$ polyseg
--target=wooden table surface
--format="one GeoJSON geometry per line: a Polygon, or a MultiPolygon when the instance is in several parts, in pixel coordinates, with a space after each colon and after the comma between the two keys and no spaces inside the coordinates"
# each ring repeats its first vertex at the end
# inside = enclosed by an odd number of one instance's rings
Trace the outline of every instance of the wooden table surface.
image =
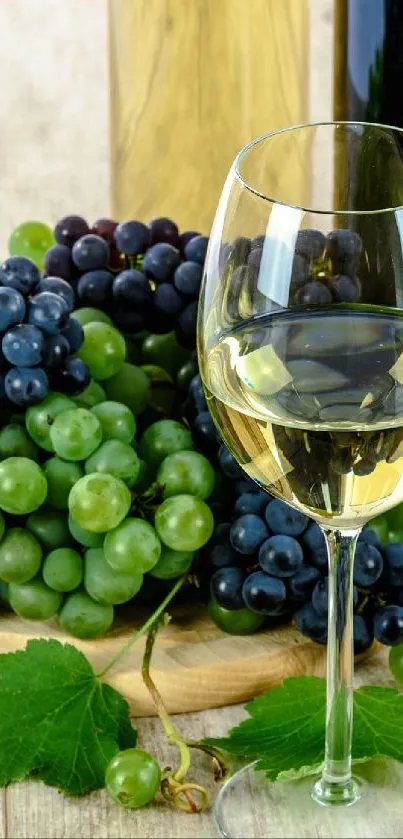
{"type": "MultiPolygon", "coordinates": [[[[161,799],[138,811],[126,811],[115,804],[104,791],[93,793],[83,799],[65,797],[55,790],[35,781],[29,781],[13,785],[0,792],[0,839],[66,839],[70,837],[77,839],[139,839],[143,837],[150,839],[204,839],[217,836],[211,808],[199,815],[190,815],[177,811],[161,799]]],[[[241,705],[224,708],[175,716],[177,727],[190,739],[222,735],[246,715],[241,705]]],[[[174,753],[166,745],[158,717],[137,720],[140,744],[155,754],[162,765],[168,765],[174,753]]],[[[387,653],[383,651],[359,667],[356,673],[356,684],[392,684],[386,662],[387,653]]],[[[214,789],[207,759],[197,753],[194,758],[195,778],[210,789],[214,800],[214,789]]],[[[381,836],[380,832],[372,833],[374,814],[368,814],[368,823],[362,823],[362,837],[381,836]]],[[[403,825],[396,824],[396,831],[390,839],[403,839],[403,825]]]]}

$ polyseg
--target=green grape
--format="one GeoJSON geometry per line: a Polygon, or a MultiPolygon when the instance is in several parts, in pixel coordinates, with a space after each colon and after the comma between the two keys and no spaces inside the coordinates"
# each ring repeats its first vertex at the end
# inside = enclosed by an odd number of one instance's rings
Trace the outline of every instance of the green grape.
{"type": "Polygon", "coordinates": [[[195,366],[193,361],[189,360],[182,365],[178,371],[176,377],[176,384],[178,388],[182,391],[187,392],[189,386],[192,379],[195,375],[195,366]]]}
{"type": "Polygon", "coordinates": [[[221,606],[215,601],[211,599],[208,604],[208,611],[213,621],[220,629],[229,634],[238,635],[245,635],[253,633],[262,625],[265,619],[265,615],[259,615],[246,608],[234,610],[228,610],[221,606]]]}
{"type": "Polygon", "coordinates": [[[9,586],[7,583],[0,581],[0,608],[4,611],[12,611],[9,600],[9,586]]]}
{"type": "Polygon", "coordinates": [[[17,527],[8,530],[0,545],[0,578],[7,583],[16,583],[21,584],[27,582],[36,576],[41,565],[42,555],[42,548],[39,542],[30,532],[23,528],[17,527]]]}
{"type": "Polygon", "coordinates": [[[143,460],[139,459],[140,468],[138,477],[135,486],[136,493],[141,494],[147,490],[150,486],[154,480],[155,476],[155,470],[148,464],[143,460]]]}
{"type": "Polygon", "coordinates": [[[15,228],[12,232],[9,238],[8,245],[9,252],[11,256],[22,256],[30,258],[37,266],[41,271],[44,266],[44,258],[46,251],[54,245],[55,241],[53,232],[49,226],[39,221],[26,221],[15,228]]]}
{"type": "Polygon", "coordinates": [[[11,456],[22,457],[26,457],[34,461],[38,461],[38,448],[28,434],[24,427],[15,423],[11,423],[2,428],[0,432],[0,460],[11,456]]]}
{"type": "Polygon", "coordinates": [[[151,390],[149,379],[141,368],[125,362],[117,374],[104,382],[104,386],[108,399],[123,403],[136,415],[142,412],[148,404],[151,390]]]}
{"type": "Polygon", "coordinates": [[[43,465],[43,469],[48,485],[48,491],[46,500],[47,504],[59,510],[68,510],[68,497],[71,489],[77,481],[82,477],[84,473],[81,465],[75,462],[71,462],[65,461],[56,456],[48,459],[43,465]]]}
{"type": "Polygon", "coordinates": [[[115,802],[128,809],[138,809],[149,803],[154,797],[160,787],[161,777],[161,769],[153,756],[142,749],[132,748],[117,753],[107,766],[105,777],[106,790],[115,802]]]}
{"type": "Polygon", "coordinates": [[[106,323],[112,326],[112,321],[110,317],[103,311],[92,307],[84,307],[79,309],[72,312],[71,317],[74,317],[83,327],[89,323],[98,322],[106,323]]]}
{"type": "Polygon", "coordinates": [[[69,509],[72,517],[83,529],[96,533],[104,533],[118,526],[127,515],[131,504],[131,494],[126,485],[120,480],[109,474],[93,473],[80,479],[71,490],[69,498],[69,509]]]}
{"type": "Polygon", "coordinates": [[[77,356],[88,366],[93,378],[97,380],[102,380],[107,379],[117,374],[125,361],[126,351],[126,347],[124,339],[120,332],[114,326],[97,321],[88,323],[83,327],[85,336],[83,344],[77,352],[77,356]]]}
{"type": "Polygon", "coordinates": [[[403,685],[403,644],[396,645],[398,646],[391,647],[389,654],[389,666],[392,674],[395,680],[398,685],[403,685]]]}
{"type": "Polygon", "coordinates": [[[107,473],[121,479],[128,487],[133,487],[139,474],[140,468],[140,462],[136,452],[131,446],[118,440],[111,439],[106,441],[85,461],[85,471],[87,475],[96,472],[107,473]]]}
{"type": "Polygon", "coordinates": [[[83,564],[80,554],[75,550],[71,548],[59,548],[50,552],[45,558],[42,569],[42,575],[45,583],[52,589],[59,592],[70,592],[77,588],[81,584],[83,576],[83,564]]]}
{"type": "Polygon", "coordinates": [[[93,548],[86,551],[84,565],[84,585],[88,594],[99,603],[115,605],[122,604],[130,600],[141,588],[143,581],[143,573],[126,573],[114,570],[107,562],[102,548],[93,548]]]}
{"type": "Polygon", "coordinates": [[[137,334],[134,336],[125,334],[126,345],[127,349],[127,361],[132,364],[136,365],[141,363],[141,341],[139,340],[140,336],[137,334]]]}
{"type": "MultiPolygon", "coordinates": [[[[368,526],[376,532],[382,544],[386,545],[390,539],[389,532],[390,528],[386,515],[380,515],[373,519],[368,522],[368,526]]],[[[403,515],[402,517],[401,524],[401,529],[403,526],[403,515]]]]}
{"type": "Polygon", "coordinates": [[[211,510],[203,500],[190,495],[177,495],[165,500],[158,509],[155,516],[155,527],[158,535],[164,544],[176,551],[195,551],[202,547],[209,539],[212,534],[214,526],[214,520],[211,510]]]}
{"type": "Polygon", "coordinates": [[[72,398],[79,407],[90,409],[106,400],[106,395],[104,390],[99,383],[92,379],[85,390],[77,396],[72,398]]]}
{"type": "Polygon", "coordinates": [[[28,517],[26,522],[26,526],[46,548],[51,549],[70,546],[73,542],[68,525],[67,516],[65,512],[61,512],[45,508],[42,508],[28,517]]]}
{"type": "Polygon", "coordinates": [[[9,601],[12,609],[18,616],[28,620],[48,620],[58,612],[63,600],[62,594],[50,589],[41,579],[34,579],[24,584],[9,584],[9,601]]]}
{"type": "Polygon", "coordinates": [[[61,458],[68,461],[75,461],[84,460],[92,454],[102,441],[102,428],[96,416],[90,411],[84,408],[76,408],[64,411],[57,415],[51,427],[50,433],[52,444],[57,455],[61,458]]]}
{"type": "Polygon", "coordinates": [[[164,580],[175,579],[188,571],[191,566],[195,556],[195,552],[184,552],[174,551],[163,545],[160,557],[157,563],[149,572],[153,577],[164,580]]]}
{"type": "Polygon", "coordinates": [[[204,500],[208,498],[213,491],[215,483],[215,472],[207,458],[195,451],[180,451],[170,455],[163,460],[157,473],[157,482],[164,486],[164,498],[180,494],[187,494],[194,495],[204,500]]]}
{"type": "Polygon", "coordinates": [[[149,426],[143,434],[140,440],[139,449],[140,457],[152,466],[157,467],[165,457],[175,452],[186,450],[189,451],[195,449],[191,433],[183,424],[174,420],[167,419],[158,421],[149,426]]]}
{"type": "Polygon", "coordinates": [[[68,526],[71,534],[76,542],[85,547],[102,547],[104,539],[104,535],[101,533],[92,533],[79,526],[74,520],[70,514],[68,517],[68,526]]]}
{"type": "Polygon", "coordinates": [[[0,541],[2,540],[5,532],[6,525],[4,517],[2,513],[0,511],[0,541]]]}
{"type": "Polygon", "coordinates": [[[113,606],[100,604],[95,601],[85,592],[81,591],[77,591],[68,596],[59,614],[59,621],[62,629],[75,637],[83,639],[89,639],[99,637],[108,631],[113,624],[114,616],[114,611],[113,606]]]}
{"type": "Polygon", "coordinates": [[[115,439],[128,444],[133,441],[136,431],[136,423],[135,418],[132,412],[125,404],[108,400],[96,405],[91,410],[96,416],[101,424],[104,440],[115,439]]]}
{"type": "Polygon", "coordinates": [[[53,392],[49,392],[45,399],[39,404],[28,408],[26,412],[26,427],[30,436],[37,445],[49,452],[54,452],[53,446],[50,436],[50,431],[53,423],[57,415],[62,412],[76,407],[74,401],[63,394],[53,392]]]}
{"type": "Polygon", "coordinates": [[[190,351],[185,349],[178,343],[175,332],[157,335],[151,333],[144,341],[141,349],[142,363],[158,365],[167,371],[170,375],[174,376],[182,365],[190,358],[190,351]]]}
{"type": "Polygon", "coordinates": [[[149,364],[151,365],[142,365],[141,368],[148,377],[151,383],[151,390],[149,404],[160,415],[170,416],[173,412],[176,398],[176,390],[171,375],[161,367],[149,364]]]}
{"type": "Polygon", "coordinates": [[[5,512],[16,515],[26,515],[37,509],[43,504],[47,494],[47,481],[39,465],[25,457],[10,457],[0,462],[0,508],[5,512]]]}
{"type": "Polygon", "coordinates": [[[105,558],[112,568],[119,572],[144,574],[156,565],[161,553],[161,544],[152,525],[140,518],[128,518],[117,527],[106,535],[104,543],[105,558]]]}

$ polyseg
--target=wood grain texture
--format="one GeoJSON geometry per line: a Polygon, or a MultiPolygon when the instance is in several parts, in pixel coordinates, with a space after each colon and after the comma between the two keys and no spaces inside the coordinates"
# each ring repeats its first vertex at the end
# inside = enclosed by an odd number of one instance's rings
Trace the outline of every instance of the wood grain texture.
{"type": "MultiPolygon", "coordinates": [[[[84,799],[66,798],[55,790],[30,780],[22,784],[12,785],[5,792],[7,808],[0,812],[4,832],[0,836],[9,839],[67,839],[72,836],[76,839],[138,839],[145,837],[149,839],[211,839],[218,836],[210,810],[195,816],[177,812],[157,799],[143,810],[129,812],[117,807],[108,797],[105,791],[94,793],[84,799]]],[[[175,723],[188,739],[222,735],[245,716],[243,708],[238,705],[225,708],[175,716],[175,723]]],[[[141,745],[153,752],[163,765],[171,765],[175,753],[166,745],[159,722],[155,717],[137,720],[141,745]]],[[[390,684],[390,676],[386,663],[386,650],[358,667],[355,684],[390,684]]],[[[360,811],[360,836],[365,839],[384,835],[369,800],[367,806],[360,811]]],[[[215,792],[207,759],[195,754],[193,778],[209,787],[213,801],[215,792]]],[[[253,800],[244,803],[252,810],[252,819],[258,833],[259,813],[253,800]]],[[[403,769],[392,764],[393,783],[403,783],[403,769]]],[[[403,839],[402,824],[397,820],[389,839],[403,839]]],[[[341,839],[340,835],[330,822],[329,839],[341,839]]],[[[295,812],[295,821],[300,825],[299,814],[295,812]]]]}
{"type": "MultiPolygon", "coordinates": [[[[172,622],[159,633],[153,654],[153,671],[156,682],[170,714],[213,708],[245,701],[280,682],[287,676],[306,674],[325,675],[325,648],[313,643],[288,626],[241,637],[227,635],[220,631],[209,618],[204,607],[193,606],[190,612],[184,609],[174,609],[172,622]]],[[[107,680],[128,699],[134,716],[152,715],[156,711],[141,677],[141,662],[145,643],[142,637],[108,675],[107,680]]],[[[88,657],[96,671],[100,671],[130,636],[129,623],[118,626],[103,639],[95,641],[79,641],[63,633],[55,622],[41,623],[40,632],[41,637],[54,637],[62,642],[74,643],[88,657]]],[[[0,653],[23,648],[29,639],[38,637],[38,624],[11,617],[2,617],[0,624],[0,653]]],[[[144,618],[139,617],[137,625],[141,627],[144,618]]],[[[137,626],[132,620],[131,631],[137,626]]]]}
{"type": "Polygon", "coordinates": [[[135,217],[147,220],[156,215],[170,214],[182,228],[209,231],[224,181],[236,153],[253,138],[274,129],[306,120],[308,116],[308,0],[160,0],[109,0],[111,143],[111,175],[113,212],[120,219],[135,217]]]}

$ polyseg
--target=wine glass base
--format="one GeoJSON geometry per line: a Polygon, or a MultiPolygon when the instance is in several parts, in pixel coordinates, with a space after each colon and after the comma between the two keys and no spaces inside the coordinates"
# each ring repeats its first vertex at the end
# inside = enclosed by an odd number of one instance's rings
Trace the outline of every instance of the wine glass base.
{"type": "Polygon", "coordinates": [[[401,835],[396,833],[396,825],[403,825],[403,799],[401,791],[402,776],[392,777],[394,771],[393,762],[380,761],[377,770],[377,783],[373,783],[368,777],[367,764],[363,764],[362,779],[354,780],[347,790],[344,802],[339,796],[336,800],[326,801],[320,796],[320,781],[311,776],[295,781],[270,783],[262,772],[255,770],[255,763],[245,767],[232,776],[217,796],[214,813],[220,836],[226,839],[318,839],[382,839],[386,836],[401,835]]]}

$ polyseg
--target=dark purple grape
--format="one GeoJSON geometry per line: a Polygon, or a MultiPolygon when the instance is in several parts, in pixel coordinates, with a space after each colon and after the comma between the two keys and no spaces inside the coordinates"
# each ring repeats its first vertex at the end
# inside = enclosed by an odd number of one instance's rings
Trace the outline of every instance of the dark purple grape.
{"type": "Polygon", "coordinates": [[[51,384],[54,390],[73,396],[78,395],[83,392],[90,382],[91,378],[87,365],[78,358],[70,357],[66,362],[64,366],[55,370],[52,374],[51,379],[51,384]]]}
{"type": "Polygon", "coordinates": [[[267,493],[263,491],[259,491],[256,486],[257,491],[242,493],[237,499],[234,506],[234,512],[237,517],[243,515],[250,513],[258,515],[263,515],[267,506],[269,499],[269,497],[267,493]]]}
{"type": "Polygon", "coordinates": [[[150,247],[144,257],[143,264],[143,268],[147,276],[154,280],[157,283],[167,282],[173,279],[174,272],[180,263],[180,256],[179,251],[170,244],[161,242],[150,247]]]}
{"type": "Polygon", "coordinates": [[[370,588],[380,577],[384,568],[383,558],[381,552],[374,546],[361,541],[357,543],[354,559],[354,584],[363,588],[370,588]]]}
{"type": "Polygon", "coordinates": [[[11,256],[6,259],[0,267],[0,285],[14,289],[24,296],[30,295],[40,279],[40,274],[38,269],[34,262],[27,257],[15,256],[11,256]]]}
{"type": "Polygon", "coordinates": [[[24,319],[26,311],[26,304],[24,298],[20,292],[13,288],[9,287],[0,287],[0,331],[4,331],[15,324],[22,322],[24,319]]]}
{"type": "Polygon", "coordinates": [[[307,516],[299,511],[293,508],[279,499],[275,499],[267,505],[265,515],[266,521],[271,531],[275,534],[290,536],[298,536],[302,534],[309,524],[309,520],[307,516]]]}
{"type": "Polygon", "coordinates": [[[186,306],[186,307],[179,316],[175,331],[179,343],[186,349],[193,349],[196,345],[196,335],[197,319],[198,305],[197,301],[193,301],[186,306]]]}
{"type": "Polygon", "coordinates": [[[28,309],[28,322],[38,327],[48,334],[56,334],[68,325],[69,311],[63,298],[52,292],[44,291],[31,298],[28,309]]]}
{"type": "Polygon", "coordinates": [[[194,231],[188,230],[190,231],[185,231],[180,235],[179,240],[179,245],[181,253],[184,257],[184,251],[186,246],[191,239],[201,235],[199,231],[194,231]]]}
{"type": "Polygon", "coordinates": [[[179,249],[180,245],[180,240],[178,227],[170,218],[163,217],[153,219],[149,224],[150,236],[150,242],[151,246],[159,242],[164,242],[170,244],[179,249]]]}
{"type": "Polygon", "coordinates": [[[72,248],[72,258],[75,265],[82,271],[86,272],[106,268],[109,258],[109,247],[107,242],[100,237],[94,234],[87,234],[76,241],[72,248]]]}
{"type": "Polygon", "coordinates": [[[10,401],[21,408],[25,408],[43,401],[47,394],[49,389],[49,383],[48,378],[45,372],[42,368],[38,367],[27,368],[13,367],[7,373],[4,380],[5,393],[10,401]]]}
{"type": "Polygon", "coordinates": [[[324,235],[321,231],[313,229],[305,229],[298,232],[295,248],[296,253],[303,256],[310,261],[320,258],[324,252],[326,244],[326,240],[324,235]]]}
{"type": "Polygon", "coordinates": [[[384,576],[388,585],[399,587],[403,587],[403,543],[394,543],[392,542],[385,546],[382,553],[383,553],[384,576]]]}
{"type": "Polygon", "coordinates": [[[205,397],[202,383],[200,375],[196,374],[192,379],[189,385],[188,391],[189,395],[198,411],[203,411],[207,410],[207,405],[205,397]]]}
{"type": "Polygon", "coordinates": [[[139,308],[135,310],[122,303],[118,303],[110,308],[110,312],[113,322],[118,329],[127,334],[135,334],[144,330],[148,330],[151,326],[150,321],[150,314],[148,308],[139,308]]]}
{"type": "Polygon", "coordinates": [[[310,563],[321,571],[326,571],[328,566],[328,558],[326,542],[324,534],[319,526],[316,522],[311,522],[305,531],[301,534],[300,539],[302,545],[306,556],[310,563]]]}
{"type": "Polygon", "coordinates": [[[315,586],[321,578],[321,574],[318,568],[308,565],[304,565],[293,574],[287,581],[287,587],[292,599],[296,602],[303,602],[309,599],[315,586]]]}
{"type": "Polygon", "coordinates": [[[115,299],[121,303],[137,306],[147,306],[152,303],[153,294],[148,280],[142,272],[136,269],[128,269],[118,274],[113,281],[112,292],[115,299]]]}
{"type": "Polygon", "coordinates": [[[296,300],[299,305],[326,305],[332,302],[333,298],[330,290],[324,284],[318,281],[308,283],[297,291],[296,300]]]}
{"type": "Polygon", "coordinates": [[[104,269],[85,272],[80,278],[77,285],[77,295],[82,305],[97,308],[105,306],[110,297],[113,279],[113,275],[108,271],[104,269]]]}
{"type": "Polygon", "coordinates": [[[244,473],[241,467],[225,445],[221,445],[218,455],[218,461],[222,471],[226,476],[234,480],[244,477],[244,473]]]}
{"type": "Polygon", "coordinates": [[[49,368],[62,367],[69,357],[71,350],[68,340],[60,332],[60,334],[47,337],[44,349],[42,355],[42,362],[45,367],[49,368]]]}
{"type": "Polygon", "coordinates": [[[361,288],[360,283],[357,277],[350,277],[346,275],[339,275],[331,281],[331,289],[335,298],[339,302],[357,302],[361,296],[361,288]]]}
{"type": "Polygon", "coordinates": [[[378,610],[375,614],[373,624],[374,637],[380,642],[388,646],[395,646],[403,643],[403,606],[390,604],[378,610]]]}
{"type": "Polygon", "coordinates": [[[203,271],[202,266],[197,263],[189,261],[185,261],[176,268],[174,276],[174,284],[176,289],[182,294],[196,297],[199,292],[203,271]]]}
{"type": "Polygon", "coordinates": [[[373,634],[366,619],[361,615],[354,614],[353,621],[354,655],[360,655],[370,648],[373,642],[373,634]]]}
{"type": "Polygon", "coordinates": [[[182,297],[176,290],[172,284],[168,283],[162,283],[156,287],[153,297],[153,307],[156,312],[161,315],[176,318],[184,308],[184,302],[182,297]]]}
{"type": "Polygon", "coordinates": [[[295,623],[298,630],[304,635],[321,644],[327,644],[327,617],[317,614],[311,603],[306,603],[298,610],[294,614],[295,623]]]}
{"type": "Polygon", "coordinates": [[[187,260],[196,262],[203,266],[205,261],[208,244],[208,237],[199,235],[201,236],[194,237],[189,240],[184,250],[185,256],[187,260]]]}
{"type": "Polygon", "coordinates": [[[76,241],[83,236],[89,233],[89,228],[87,223],[81,216],[74,215],[64,217],[57,222],[54,229],[54,234],[56,242],[61,245],[65,245],[71,248],[76,241]]]}
{"type": "Polygon", "coordinates": [[[105,240],[109,244],[114,243],[114,233],[118,225],[116,221],[106,218],[100,218],[95,221],[91,228],[91,232],[99,236],[105,240]]]}
{"type": "Polygon", "coordinates": [[[44,258],[44,272],[45,276],[50,276],[59,277],[69,282],[73,281],[77,276],[77,269],[72,260],[71,253],[71,248],[66,245],[56,244],[47,251],[44,258]]]}
{"type": "Polygon", "coordinates": [[[67,281],[58,277],[47,276],[39,282],[36,288],[36,294],[43,292],[51,292],[54,294],[59,295],[64,301],[70,313],[73,310],[75,302],[75,294],[73,289],[67,281]]]}
{"type": "Polygon", "coordinates": [[[129,256],[136,256],[145,253],[150,244],[150,230],[146,225],[138,221],[126,221],[118,225],[114,232],[114,238],[117,248],[123,253],[129,256]]]}
{"type": "Polygon", "coordinates": [[[238,609],[244,607],[244,600],[242,594],[242,588],[247,576],[243,569],[236,567],[222,567],[213,574],[210,583],[210,589],[211,597],[222,607],[228,609],[238,609]]]}
{"type": "Polygon", "coordinates": [[[269,533],[265,523],[261,517],[254,514],[246,514],[237,519],[231,526],[230,535],[230,541],[233,548],[242,554],[251,555],[255,554],[263,543],[268,537],[269,533]]]}
{"type": "Polygon", "coordinates": [[[67,325],[63,329],[61,334],[66,338],[69,344],[71,353],[75,353],[82,345],[84,341],[84,331],[82,326],[72,315],[68,321],[67,325]]]}
{"type": "Polygon", "coordinates": [[[276,535],[268,538],[261,546],[259,550],[258,561],[263,571],[272,576],[283,578],[290,577],[298,571],[302,566],[304,558],[302,549],[298,541],[290,536],[276,535]]]}
{"type": "Polygon", "coordinates": [[[331,260],[334,273],[351,275],[355,273],[362,250],[362,241],[360,236],[355,232],[348,229],[337,229],[330,232],[326,238],[326,252],[331,260]]]}
{"type": "Polygon", "coordinates": [[[285,604],[287,591],[284,583],[281,579],[269,576],[262,571],[258,571],[249,575],[244,583],[242,591],[244,602],[247,607],[258,614],[274,615],[278,614],[279,609],[285,604]]]}
{"type": "Polygon", "coordinates": [[[293,260],[291,282],[294,286],[299,287],[303,286],[308,282],[310,274],[310,267],[309,263],[305,257],[300,254],[296,253],[293,260]]]}

